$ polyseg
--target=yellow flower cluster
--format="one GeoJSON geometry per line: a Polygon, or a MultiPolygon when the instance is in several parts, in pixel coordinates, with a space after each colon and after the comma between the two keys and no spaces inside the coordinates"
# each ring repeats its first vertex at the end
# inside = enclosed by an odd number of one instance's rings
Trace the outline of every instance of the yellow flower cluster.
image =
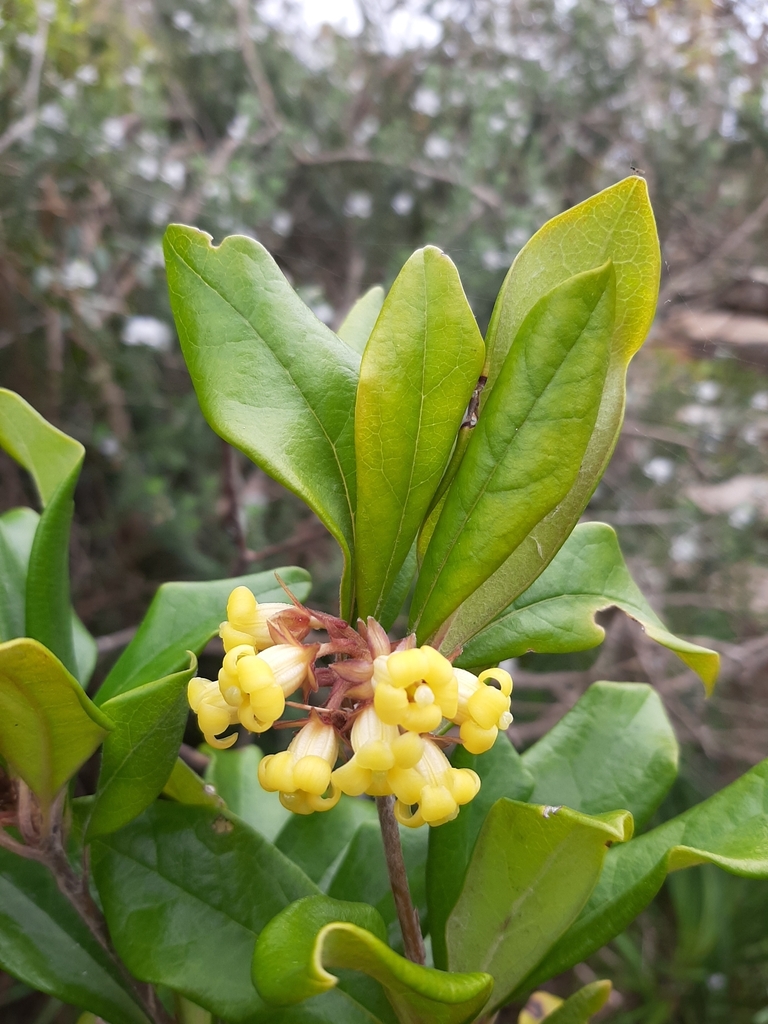
{"type": "MultiPolygon", "coordinates": [[[[455,818],[461,806],[473,800],[481,784],[475,771],[453,768],[435,738],[429,736],[445,722],[459,726],[460,741],[470,753],[481,754],[492,747],[500,730],[509,727],[512,680],[508,673],[498,668],[475,674],[456,668],[434,648],[427,646],[380,654],[387,636],[373,623],[381,635],[369,654],[371,679],[363,688],[368,695],[338,700],[330,717],[313,710],[286,750],[262,759],[257,773],[263,789],[278,793],[284,806],[301,815],[330,809],[345,795],[395,796],[395,815],[401,824],[412,827],[440,825],[455,818]],[[353,720],[348,739],[353,755],[337,769],[340,735],[346,736],[345,721],[353,720]]],[[[227,604],[227,619],[220,628],[226,652],[217,682],[196,678],[189,683],[189,701],[208,744],[222,749],[232,745],[236,736],[218,737],[237,722],[256,734],[269,729],[284,711],[286,698],[310,683],[319,646],[299,643],[316,622],[306,610],[285,604],[260,604],[246,587],[237,587],[227,604]]],[[[365,661],[339,663],[353,667],[365,677],[365,661]]],[[[338,679],[353,678],[339,669],[338,679]]]]}

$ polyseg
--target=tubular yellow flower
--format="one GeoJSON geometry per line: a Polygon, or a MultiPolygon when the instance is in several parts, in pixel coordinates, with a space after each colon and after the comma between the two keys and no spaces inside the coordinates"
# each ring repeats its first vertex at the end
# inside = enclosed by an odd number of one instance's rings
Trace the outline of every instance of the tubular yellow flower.
{"type": "Polygon", "coordinates": [[[459,807],[470,802],[480,789],[480,779],[472,769],[454,769],[440,748],[431,739],[425,739],[424,753],[414,769],[420,777],[420,787],[418,793],[412,792],[404,796],[397,794],[398,798],[395,804],[395,816],[400,823],[409,827],[416,828],[426,823],[434,827],[452,820],[458,815],[459,807]],[[411,809],[416,804],[416,810],[411,809]]]}
{"type": "Polygon", "coordinates": [[[217,683],[200,677],[196,677],[190,680],[187,691],[189,704],[192,710],[198,717],[198,722],[207,744],[218,749],[225,749],[233,745],[238,737],[236,733],[222,740],[216,737],[238,721],[237,710],[224,699],[217,683]]]}
{"type": "Polygon", "coordinates": [[[258,652],[273,646],[274,642],[268,628],[268,620],[280,613],[292,610],[293,606],[285,603],[259,603],[251,591],[246,586],[239,586],[232,591],[227,603],[227,620],[221,623],[219,632],[224,644],[225,652],[231,651],[235,646],[250,645],[258,652]]]}
{"type": "Polygon", "coordinates": [[[498,668],[483,671],[478,678],[466,670],[454,669],[458,684],[458,709],[453,721],[460,726],[460,737],[463,744],[470,753],[479,754],[489,750],[495,742],[499,729],[506,730],[512,722],[511,706],[512,678],[505,670],[498,668]]]}
{"type": "Polygon", "coordinates": [[[414,767],[423,755],[424,740],[415,733],[401,734],[396,726],[382,722],[373,705],[369,705],[358,716],[353,725],[350,737],[354,753],[349,761],[333,772],[332,780],[346,795],[357,796],[364,793],[373,796],[384,796],[394,794],[404,800],[419,792],[423,781],[414,767]]]}
{"type": "Polygon", "coordinates": [[[283,713],[286,699],[302,686],[307,678],[310,664],[316,652],[316,646],[274,645],[257,655],[251,645],[241,644],[226,653],[219,675],[219,687],[224,701],[236,710],[237,719],[250,731],[258,733],[266,731],[283,713]]]}
{"type": "Polygon", "coordinates": [[[269,792],[279,792],[281,804],[295,813],[304,814],[329,810],[340,800],[341,790],[332,780],[332,770],[338,755],[338,738],[333,727],[322,722],[319,715],[313,711],[308,722],[294,737],[287,750],[263,758],[258,767],[258,778],[262,788],[269,792]]]}
{"type": "Polygon", "coordinates": [[[424,646],[377,657],[374,661],[374,705],[381,720],[389,725],[399,725],[407,730],[419,733],[429,732],[438,727],[443,717],[451,719],[456,715],[458,704],[458,686],[451,663],[434,648],[424,646]]]}

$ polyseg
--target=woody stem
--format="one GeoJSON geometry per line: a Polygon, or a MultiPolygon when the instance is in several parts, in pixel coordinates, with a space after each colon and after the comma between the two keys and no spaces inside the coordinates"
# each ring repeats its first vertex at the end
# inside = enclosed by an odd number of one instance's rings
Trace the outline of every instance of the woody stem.
{"type": "Polygon", "coordinates": [[[376,797],[376,802],[389,878],[398,917],[402,933],[405,956],[414,963],[424,965],[426,961],[425,950],[418,913],[413,905],[409,887],[398,826],[393,809],[394,798],[390,796],[376,797]]]}

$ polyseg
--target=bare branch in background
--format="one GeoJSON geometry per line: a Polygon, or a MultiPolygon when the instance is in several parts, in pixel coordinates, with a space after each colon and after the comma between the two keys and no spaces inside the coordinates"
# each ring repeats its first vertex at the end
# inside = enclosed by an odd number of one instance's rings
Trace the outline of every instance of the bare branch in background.
{"type": "Polygon", "coordinates": [[[250,77],[254,85],[263,109],[266,120],[275,132],[282,131],[283,125],[274,92],[264,69],[259,53],[252,37],[247,0],[235,0],[235,9],[237,18],[241,52],[250,77]]]}
{"type": "Polygon", "coordinates": [[[33,38],[29,70],[22,98],[23,116],[9,126],[0,137],[0,155],[17,141],[29,135],[37,125],[39,92],[46,51],[49,27],[48,9],[43,5],[38,4],[37,12],[38,18],[36,33],[33,38]]]}

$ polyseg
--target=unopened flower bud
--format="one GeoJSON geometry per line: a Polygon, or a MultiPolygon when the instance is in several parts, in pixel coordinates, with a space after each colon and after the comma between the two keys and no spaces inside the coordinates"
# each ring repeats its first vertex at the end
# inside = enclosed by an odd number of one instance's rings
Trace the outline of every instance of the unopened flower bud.
{"type": "Polygon", "coordinates": [[[338,755],[338,738],[332,726],[324,723],[318,714],[313,711],[308,722],[296,735],[286,751],[264,757],[258,766],[258,780],[267,792],[279,792],[281,804],[295,813],[304,814],[331,809],[339,800],[342,790],[332,782],[332,769],[338,755]]]}
{"type": "Polygon", "coordinates": [[[426,738],[422,756],[413,770],[418,777],[418,785],[406,792],[396,794],[398,798],[395,805],[395,816],[400,823],[409,827],[419,827],[426,823],[432,826],[438,826],[452,820],[458,815],[460,806],[470,802],[480,789],[480,779],[472,769],[454,769],[443,752],[434,741],[426,738]]]}
{"type": "Polygon", "coordinates": [[[270,620],[282,622],[291,634],[300,640],[309,632],[310,620],[308,613],[290,604],[282,603],[259,603],[251,591],[246,586],[239,586],[232,591],[227,604],[227,620],[220,625],[220,634],[227,652],[237,646],[245,644],[253,646],[258,652],[273,646],[275,642],[269,628],[270,620]]]}
{"type": "Polygon", "coordinates": [[[237,738],[236,733],[222,740],[217,737],[229,727],[238,721],[237,709],[231,706],[224,698],[217,683],[200,677],[195,677],[189,681],[187,692],[190,707],[197,716],[199,726],[207,743],[217,749],[226,749],[234,744],[237,738]]]}
{"type": "Polygon", "coordinates": [[[483,753],[492,747],[500,729],[506,730],[512,722],[512,716],[510,711],[512,684],[511,676],[505,670],[497,668],[483,671],[478,678],[466,670],[454,669],[458,684],[458,709],[453,721],[460,726],[460,739],[467,750],[474,754],[483,753]]]}

